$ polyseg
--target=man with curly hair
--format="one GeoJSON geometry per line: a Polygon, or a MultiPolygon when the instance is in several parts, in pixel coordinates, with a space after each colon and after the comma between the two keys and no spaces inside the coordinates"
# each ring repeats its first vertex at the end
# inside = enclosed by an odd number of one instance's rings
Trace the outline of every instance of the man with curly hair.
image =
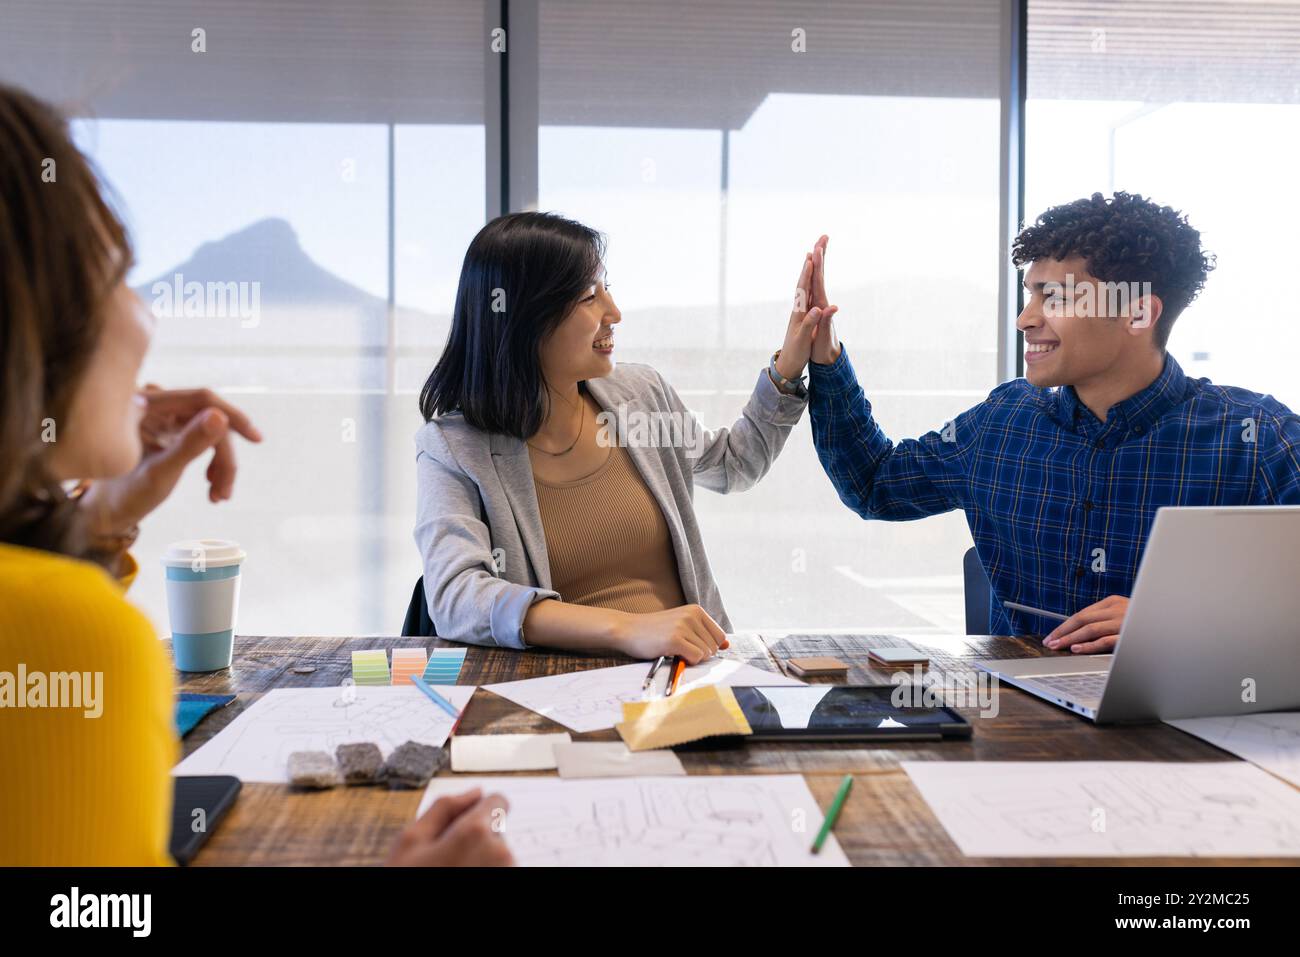
{"type": "MultiPolygon", "coordinates": [[[[1183,214],[1138,195],[1118,192],[1108,199],[1100,194],[1049,209],[1017,236],[1012,251],[1029,297],[1016,323],[1025,340],[1025,376],[1000,385],[981,403],[918,439],[892,441],[882,432],[830,321],[817,330],[810,369],[810,415],[817,452],[842,501],[865,519],[908,520],[962,508],[994,591],[989,628],[999,634],[1047,633],[1043,643],[1053,649],[1094,654],[1113,650],[1155,512],[1159,507],[1300,504],[1300,417],[1272,397],[1188,377],[1165,349],[1174,322],[1200,292],[1214,261],[1183,214]],[[1004,600],[1068,616],[1063,623],[1003,608],[1004,600]]],[[[814,305],[824,299],[824,236],[814,250],[814,305]]]]}

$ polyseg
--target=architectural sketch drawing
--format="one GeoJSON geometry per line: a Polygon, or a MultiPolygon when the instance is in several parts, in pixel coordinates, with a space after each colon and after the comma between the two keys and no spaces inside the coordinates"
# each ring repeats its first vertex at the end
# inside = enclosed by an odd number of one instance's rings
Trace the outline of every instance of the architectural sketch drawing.
{"type": "MultiPolygon", "coordinates": [[[[439,747],[445,742],[455,719],[427,699],[414,685],[374,687],[358,686],[282,689],[268,692],[176,767],[175,775],[229,774],[250,782],[287,783],[286,767],[289,754],[302,750],[320,750],[333,754],[338,744],[374,741],[386,755],[408,739],[439,747]]],[[[463,708],[475,690],[473,686],[442,686],[439,690],[456,708],[463,708]]]]}
{"type": "Polygon", "coordinates": [[[1212,763],[1099,762],[934,762],[902,762],[902,766],[963,854],[976,857],[1193,856],[1247,857],[1300,855],[1300,792],[1244,762],[1212,763]]]}
{"type": "MultiPolygon", "coordinates": [[[[832,834],[817,856],[808,851],[822,821],[821,812],[801,775],[701,776],[690,777],[636,778],[571,780],[548,777],[475,778],[473,784],[487,792],[502,792],[510,803],[504,826],[509,847],[522,866],[847,866],[847,860],[832,834]]],[[[420,804],[420,814],[439,797],[464,790],[465,781],[435,777],[420,804]]]]}
{"type": "Polygon", "coordinates": [[[1293,784],[1300,785],[1300,712],[1283,712],[1279,713],[1263,713],[1231,717],[1217,717],[1171,720],[1169,724],[1234,754],[1293,784]]]}

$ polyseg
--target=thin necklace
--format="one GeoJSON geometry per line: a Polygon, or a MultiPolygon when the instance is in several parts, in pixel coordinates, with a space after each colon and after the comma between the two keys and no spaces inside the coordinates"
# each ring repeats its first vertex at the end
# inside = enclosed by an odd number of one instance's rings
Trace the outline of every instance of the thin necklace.
{"type": "Polygon", "coordinates": [[[568,453],[575,447],[581,436],[585,422],[585,409],[586,403],[579,394],[580,414],[580,424],[579,429],[572,443],[566,448],[558,452],[553,452],[539,447],[531,442],[526,442],[530,447],[544,454],[557,457],[568,453]]]}

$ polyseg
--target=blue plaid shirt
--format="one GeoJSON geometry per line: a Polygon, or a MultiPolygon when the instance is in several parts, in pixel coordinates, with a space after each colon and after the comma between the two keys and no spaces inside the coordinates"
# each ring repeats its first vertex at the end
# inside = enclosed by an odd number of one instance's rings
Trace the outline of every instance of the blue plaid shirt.
{"type": "Polygon", "coordinates": [[[1153,384],[1111,408],[1104,424],[1078,400],[1073,388],[1041,389],[1020,378],[998,385],[985,401],[919,438],[891,442],[875,421],[845,350],[835,364],[810,366],[810,414],[816,450],[843,503],[864,518],[898,521],[917,519],[955,509],[964,510],[980,558],[994,588],[990,625],[993,634],[1047,633],[1057,622],[1002,608],[1003,599],[1067,615],[1110,595],[1129,596],[1156,510],[1162,506],[1200,506],[1300,504],[1300,417],[1271,397],[1186,376],[1171,356],[1153,384]]]}

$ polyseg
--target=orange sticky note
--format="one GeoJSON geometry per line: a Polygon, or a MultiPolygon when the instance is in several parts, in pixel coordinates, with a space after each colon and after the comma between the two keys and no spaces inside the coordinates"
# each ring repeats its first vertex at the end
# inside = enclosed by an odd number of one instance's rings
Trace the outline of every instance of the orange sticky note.
{"type": "Polygon", "coordinates": [[[392,685],[410,684],[412,675],[420,675],[424,672],[427,662],[427,652],[421,648],[395,648],[392,652],[392,685]]]}

